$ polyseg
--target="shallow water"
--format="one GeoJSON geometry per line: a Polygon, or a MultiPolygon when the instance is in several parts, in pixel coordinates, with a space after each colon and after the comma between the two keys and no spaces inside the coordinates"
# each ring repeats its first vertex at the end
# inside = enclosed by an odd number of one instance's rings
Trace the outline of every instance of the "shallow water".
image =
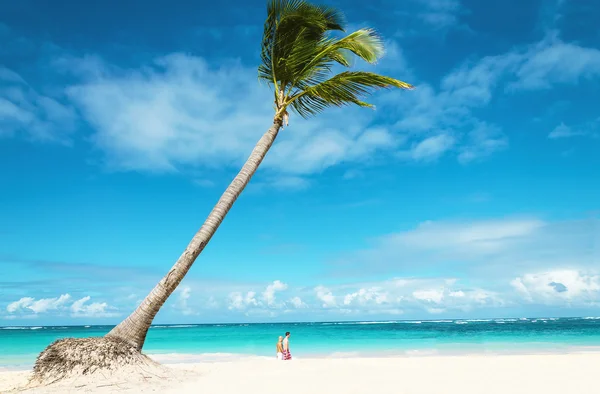
{"type": "MultiPolygon", "coordinates": [[[[187,362],[220,360],[241,355],[273,356],[277,337],[287,331],[292,333],[290,341],[292,352],[295,357],[334,357],[403,355],[414,356],[436,354],[477,353],[523,353],[566,352],[591,348],[600,346],[600,318],[559,318],[458,320],[310,323],[268,324],[156,325],[150,329],[144,351],[164,362],[187,362]]],[[[18,368],[31,366],[39,352],[56,339],[67,337],[101,336],[107,333],[113,326],[63,326],[39,327],[0,327],[0,368],[18,368]]]]}

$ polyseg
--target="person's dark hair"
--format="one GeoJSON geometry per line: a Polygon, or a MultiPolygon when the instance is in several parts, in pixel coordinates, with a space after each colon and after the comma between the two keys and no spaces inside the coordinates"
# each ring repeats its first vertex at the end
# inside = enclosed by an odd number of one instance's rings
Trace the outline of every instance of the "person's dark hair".
{"type": "Polygon", "coordinates": [[[285,336],[289,336],[290,334],[290,332],[286,332],[285,335],[285,336]]]}

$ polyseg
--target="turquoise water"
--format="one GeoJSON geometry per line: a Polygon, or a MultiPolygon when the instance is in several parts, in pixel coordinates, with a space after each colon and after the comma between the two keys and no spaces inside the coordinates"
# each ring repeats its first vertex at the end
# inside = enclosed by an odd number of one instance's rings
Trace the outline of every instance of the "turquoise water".
{"type": "MultiPolygon", "coordinates": [[[[560,352],[584,348],[600,346],[600,318],[550,318],[546,319],[509,319],[367,322],[260,324],[170,325],[156,325],[150,329],[144,349],[146,353],[172,361],[193,359],[188,355],[223,354],[273,356],[276,338],[287,330],[291,332],[290,344],[293,355],[297,357],[369,355],[405,355],[439,353],[491,352],[495,353],[548,352],[560,352]]],[[[30,367],[39,352],[56,339],[67,337],[101,336],[107,333],[113,326],[62,326],[58,327],[0,327],[0,367],[30,367]]]]}

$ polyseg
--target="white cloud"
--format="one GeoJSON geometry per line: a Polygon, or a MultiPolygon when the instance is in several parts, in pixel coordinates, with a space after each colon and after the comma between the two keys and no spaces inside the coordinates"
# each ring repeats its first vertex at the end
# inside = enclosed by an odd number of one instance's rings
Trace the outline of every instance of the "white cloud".
{"type": "Polygon", "coordinates": [[[294,308],[299,309],[307,308],[308,307],[307,305],[300,297],[296,296],[290,299],[289,302],[294,308]]]}
{"type": "Polygon", "coordinates": [[[549,36],[541,42],[533,46],[522,55],[521,61],[516,70],[517,80],[510,85],[510,89],[548,89],[557,84],[575,84],[596,77],[600,77],[600,50],[595,48],[589,48],[570,43],[562,42],[555,33],[549,36]]]}
{"type": "Polygon", "coordinates": [[[69,137],[75,126],[76,116],[73,109],[52,97],[41,94],[33,88],[18,74],[0,65],[0,136],[11,136],[18,133],[33,141],[68,143],[69,137]]]}
{"type": "MultiPolygon", "coordinates": [[[[396,130],[406,133],[412,143],[412,149],[400,152],[400,157],[416,160],[434,159],[449,151],[455,152],[458,160],[463,164],[492,155],[508,147],[508,138],[499,126],[485,121],[474,114],[474,110],[492,104],[495,95],[501,94],[502,90],[513,93],[517,91],[547,89],[559,84],[573,84],[600,77],[600,50],[563,42],[555,35],[550,35],[540,42],[529,46],[517,48],[502,54],[484,57],[476,61],[468,61],[450,72],[443,78],[438,89],[427,83],[418,84],[417,89],[406,95],[388,98],[384,95],[381,107],[394,114],[400,119],[394,126],[396,130]]],[[[563,130],[558,130],[550,136],[566,136],[563,130]]]]}
{"type": "Polygon", "coordinates": [[[110,306],[105,302],[100,303],[96,302],[89,304],[88,305],[88,301],[92,298],[90,296],[86,296],[82,298],[73,302],[70,308],[71,312],[71,316],[76,317],[90,317],[94,318],[101,317],[112,317],[120,315],[115,312],[116,308],[110,306]]]}
{"type": "MultiPolygon", "coordinates": [[[[254,145],[270,125],[273,116],[271,92],[256,82],[255,69],[246,68],[236,63],[226,63],[216,70],[200,58],[181,54],[172,54],[158,59],[154,63],[137,70],[105,70],[101,78],[92,73],[88,81],[69,88],[69,95],[81,110],[84,117],[95,128],[94,143],[107,154],[108,164],[117,169],[131,170],[174,171],[191,166],[219,167],[237,167],[244,161],[254,145]]],[[[300,176],[318,172],[343,162],[361,160],[377,151],[393,149],[397,142],[387,129],[366,127],[374,113],[364,110],[346,108],[342,111],[330,110],[327,119],[321,117],[307,121],[293,116],[290,127],[281,132],[276,144],[263,165],[278,175],[300,176]]],[[[280,181],[280,187],[305,186],[294,177],[280,181]]]]}
{"type": "Polygon", "coordinates": [[[600,134],[600,118],[599,118],[587,123],[581,124],[575,127],[568,126],[562,122],[557,126],[549,133],[548,138],[553,139],[562,139],[566,138],[587,136],[590,137],[598,137],[600,134]]]}
{"type": "Polygon", "coordinates": [[[188,305],[188,301],[191,296],[191,288],[188,286],[184,286],[178,290],[178,296],[175,305],[176,309],[178,309],[185,315],[191,315],[196,314],[194,310],[188,305]]]}
{"type": "Polygon", "coordinates": [[[455,142],[454,138],[452,136],[445,134],[441,134],[435,136],[429,137],[413,145],[410,151],[400,153],[400,157],[406,157],[416,161],[432,161],[437,159],[447,151],[451,149],[455,142]]]}
{"type": "MultiPolygon", "coordinates": [[[[278,303],[276,299],[276,294],[286,290],[289,286],[278,279],[267,285],[262,292],[259,297],[257,297],[258,293],[254,290],[244,291],[238,291],[230,292],[228,296],[228,309],[231,310],[243,311],[247,314],[251,311],[265,308],[274,309],[280,309],[285,306],[285,303],[278,303]]],[[[218,303],[213,300],[216,305],[218,303]]]]}
{"type": "Polygon", "coordinates": [[[583,271],[570,269],[558,270],[535,273],[529,273],[514,279],[511,284],[516,291],[528,302],[552,305],[570,305],[574,306],[591,305],[600,305],[600,275],[583,271]]]}
{"type": "Polygon", "coordinates": [[[471,130],[467,134],[464,142],[459,151],[458,161],[465,164],[483,157],[487,157],[495,152],[505,149],[508,145],[508,139],[498,126],[488,124],[484,122],[476,122],[471,130]]]}
{"type": "Polygon", "coordinates": [[[563,123],[562,123],[552,130],[548,136],[548,138],[553,139],[564,138],[576,136],[581,135],[579,132],[574,132],[571,128],[567,126],[563,123]]]}
{"type": "MultiPolygon", "coordinates": [[[[49,97],[37,92],[12,70],[0,67],[0,114],[3,119],[1,130],[8,134],[23,130],[30,138],[67,142],[77,120],[72,104],[95,130],[92,141],[105,154],[107,165],[119,170],[178,171],[192,167],[221,168],[237,168],[243,162],[262,133],[268,128],[273,114],[271,92],[256,82],[255,69],[245,67],[234,61],[224,61],[217,69],[200,58],[175,52],[135,69],[123,69],[104,62],[97,56],[59,58],[53,66],[72,72],[81,82],[67,88],[68,106],[61,97],[49,97]]],[[[378,94],[373,100],[383,111],[374,112],[353,108],[328,111],[327,116],[306,121],[293,116],[291,127],[283,132],[264,163],[268,180],[262,184],[287,190],[302,189],[309,185],[306,177],[342,163],[361,162],[374,155],[397,152],[408,139],[412,147],[398,152],[401,158],[428,162],[452,150],[461,164],[486,157],[508,146],[508,139],[499,126],[486,122],[474,115],[473,110],[490,104],[500,85],[511,91],[549,88],[557,84],[574,84],[600,76],[600,50],[562,41],[555,33],[537,43],[465,63],[447,74],[437,89],[423,82],[412,92],[396,91],[378,94]],[[401,120],[391,127],[373,126],[378,120],[389,118],[389,114],[401,120]]],[[[439,28],[455,24],[461,7],[459,0],[415,0],[419,5],[414,15],[439,28]]],[[[395,69],[407,67],[402,51],[394,41],[388,44],[395,69]]],[[[202,179],[200,184],[211,185],[212,179],[202,179]]],[[[381,70],[389,70],[385,58],[381,70]]]]}
{"type": "Polygon", "coordinates": [[[459,0],[414,0],[422,6],[422,10],[416,15],[421,19],[430,26],[431,26],[438,30],[449,28],[458,24],[458,15],[461,9],[461,5],[459,0]]]}
{"type": "Polygon", "coordinates": [[[329,308],[336,307],[337,303],[336,298],[335,298],[330,290],[323,286],[317,286],[314,290],[316,294],[318,300],[322,303],[322,307],[325,308],[329,308]]]}
{"type": "Polygon", "coordinates": [[[24,297],[19,300],[9,304],[6,309],[10,313],[14,313],[20,310],[28,309],[34,313],[34,314],[45,313],[52,310],[56,310],[62,307],[70,300],[71,296],[68,293],[54,298],[35,299],[31,297],[24,297]]]}
{"type": "Polygon", "coordinates": [[[412,141],[412,150],[400,152],[400,157],[421,161],[434,159],[449,151],[454,151],[459,161],[464,163],[485,157],[505,148],[508,144],[508,139],[499,126],[482,121],[473,115],[473,110],[488,105],[492,99],[493,92],[496,87],[499,74],[503,69],[496,59],[492,60],[485,59],[474,65],[465,65],[447,74],[443,79],[439,91],[428,84],[421,84],[407,96],[398,97],[392,99],[384,96],[384,108],[396,114],[400,120],[393,127],[400,132],[406,133],[412,141]]]}
{"type": "Polygon", "coordinates": [[[512,241],[531,234],[544,226],[544,222],[534,219],[527,219],[517,220],[484,221],[462,223],[458,222],[424,222],[418,225],[416,229],[384,237],[384,242],[392,245],[407,246],[420,249],[450,249],[466,253],[483,254],[499,251],[512,241]]]}
{"type": "Polygon", "coordinates": [[[117,309],[110,306],[106,303],[95,303],[87,304],[91,297],[87,296],[72,302],[70,306],[67,305],[72,298],[69,294],[64,294],[59,297],[51,298],[36,299],[31,297],[24,297],[17,301],[10,303],[6,309],[9,314],[21,313],[23,318],[30,314],[37,315],[55,311],[59,312],[70,310],[72,317],[110,317],[118,315],[113,311],[117,309]]]}
{"type": "Polygon", "coordinates": [[[352,293],[346,294],[342,303],[347,306],[357,304],[363,306],[370,304],[382,305],[389,302],[389,294],[382,289],[378,287],[372,287],[366,289],[362,288],[352,293]]]}
{"type": "Polygon", "coordinates": [[[396,278],[377,282],[360,283],[350,283],[336,286],[330,290],[321,286],[317,294],[317,302],[322,304],[317,306],[330,312],[352,314],[359,316],[366,314],[399,314],[408,311],[414,315],[423,315],[423,312],[436,314],[456,311],[465,312],[483,308],[493,308],[505,305],[503,295],[493,291],[475,287],[467,287],[454,278],[435,278],[431,279],[409,278],[396,278]],[[334,294],[344,294],[342,303],[334,302],[337,298],[334,294]],[[327,298],[328,303],[323,303],[323,297],[327,298]]]}
{"type": "Polygon", "coordinates": [[[558,84],[576,84],[582,81],[600,76],[600,50],[593,48],[584,47],[571,43],[565,43],[554,33],[549,35],[539,42],[525,47],[517,48],[500,55],[487,56],[474,63],[466,63],[445,77],[442,83],[442,88],[446,91],[452,91],[455,99],[475,104],[474,100],[478,99],[486,103],[492,99],[492,89],[501,83],[505,83],[508,91],[549,89],[558,84]]]}
{"type": "Polygon", "coordinates": [[[259,304],[255,297],[256,297],[256,292],[252,291],[249,291],[244,294],[240,292],[233,292],[229,294],[229,303],[228,310],[243,310],[250,306],[258,306],[259,304]]]}
{"type": "Polygon", "coordinates": [[[13,313],[21,309],[27,308],[27,307],[33,303],[35,299],[31,297],[23,297],[17,301],[13,302],[8,305],[6,309],[8,313],[13,313]]]}
{"type": "Polygon", "coordinates": [[[457,289],[456,287],[461,285],[459,281],[447,281],[438,288],[424,288],[416,290],[412,292],[412,297],[426,309],[429,313],[440,313],[455,310],[466,312],[478,308],[491,308],[505,305],[508,294],[499,294],[496,292],[479,288],[469,288],[457,289]]]}
{"type": "Polygon", "coordinates": [[[598,227],[598,220],[594,218],[566,221],[549,222],[534,218],[501,219],[484,220],[426,221],[412,228],[371,239],[369,247],[349,253],[344,253],[330,262],[331,273],[339,277],[365,276],[365,271],[372,275],[390,274],[395,275],[401,272],[405,275],[421,275],[431,271],[434,266],[444,270],[458,270],[462,273],[479,277],[485,276],[502,277],[508,282],[510,275],[516,274],[524,269],[531,270],[550,267],[563,266],[591,267],[598,262],[590,245],[596,242],[597,235],[594,229],[598,227]]]}
{"type": "Polygon", "coordinates": [[[412,294],[415,299],[419,300],[438,304],[441,303],[444,298],[444,291],[437,289],[427,289],[425,290],[418,290],[413,292],[412,294]]]}
{"type": "Polygon", "coordinates": [[[288,285],[276,279],[274,282],[268,285],[262,295],[265,302],[268,306],[275,306],[275,296],[276,292],[282,291],[287,289],[288,285]]]}

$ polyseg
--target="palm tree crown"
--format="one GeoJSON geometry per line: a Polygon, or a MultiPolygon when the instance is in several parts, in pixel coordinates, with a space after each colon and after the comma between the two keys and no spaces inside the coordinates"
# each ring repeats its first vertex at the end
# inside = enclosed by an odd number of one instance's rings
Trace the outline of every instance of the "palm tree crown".
{"type": "Polygon", "coordinates": [[[270,0],[267,6],[267,18],[264,27],[261,55],[262,63],[259,67],[259,79],[266,81],[274,90],[276,113],[276,118],[281,118],[287,123],[288,107],[304,118],[317,114],[330,106],[340,106],[353,104],[365,107],[374,107],[360,98],[379,88],[395,87],[405,89],[412,89],[410,84],[388,77],[365,71],[345,71],[332,76],[332,69],[336,65],[350,68],[354,55],[370,63],[375,63],[383,54],[384,50],[381,38],[373,29],[361,29],[337,39],[332,33],[344,31],[345,22],[342,13],[331,7],[314,5],[302,0],[270,0]]]}

